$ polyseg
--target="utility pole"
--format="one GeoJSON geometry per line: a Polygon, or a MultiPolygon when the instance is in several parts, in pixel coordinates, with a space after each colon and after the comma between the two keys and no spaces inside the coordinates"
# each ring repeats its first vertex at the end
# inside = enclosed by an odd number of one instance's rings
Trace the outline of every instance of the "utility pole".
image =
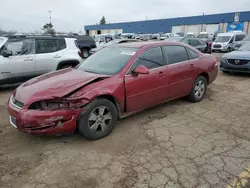
{"type": "Polygon", "coordinates": [[[53,12],[49,11],[48,10],[49,16],[49,20],[51,25],[51,13],[53,12]]]}

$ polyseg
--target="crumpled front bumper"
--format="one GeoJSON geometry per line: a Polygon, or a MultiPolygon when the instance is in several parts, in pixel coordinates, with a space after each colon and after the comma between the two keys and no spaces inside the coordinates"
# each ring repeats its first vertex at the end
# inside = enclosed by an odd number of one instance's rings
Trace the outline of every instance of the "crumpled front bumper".
{"type": "Polygon", "coordinates": [[[25,106],[21,109],[18,108],[12,104],[9,99],[8,106],[8,108],[10,123],[16,128],[20,131],[32,134],[39,135],[61,135],[71,133],[75,131],[76,127],[77,119],[82,110],[61,110],[49,111],[31,110],[26,108],[25,106]]]}

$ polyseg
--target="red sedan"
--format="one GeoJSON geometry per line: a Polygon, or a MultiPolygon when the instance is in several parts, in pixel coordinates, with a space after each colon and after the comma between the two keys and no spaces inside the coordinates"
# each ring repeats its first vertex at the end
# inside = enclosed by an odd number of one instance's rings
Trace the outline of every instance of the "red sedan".
{"type": "Polygon", "coordinates": [[[104,137],[111,133],[112,130],[119,119],[153,106],[175,99],[186,96],[191,102],[198,102],[203,99],[208,85],[216,79],[218,71],[216,60],[213,56],[207,54],[203,54],[195,49],[182,43],[168,42],[138,42],[136,43],[126,43],[108,47],[103,49],[87,59],[75,69],[66,69],[53,72],[32,79],[18,87],[10,98],[8,103],[8,107],[10,123],[18,130],[32,134],[45,135],[59,135],[73,132],[77,130],[84,136],[91,140],[96,140],[104,137]]]}

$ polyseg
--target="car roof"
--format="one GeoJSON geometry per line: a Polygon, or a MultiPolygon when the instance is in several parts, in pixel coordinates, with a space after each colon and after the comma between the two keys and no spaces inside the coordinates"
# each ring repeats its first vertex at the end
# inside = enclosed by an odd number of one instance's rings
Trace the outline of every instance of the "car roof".
{"type": "Polygon", "coordinates": [[[128,43],[124,43],[113,45],[112,46],[126,47],[133,48],[137,48],[148,47],[155,46],[168,45],[179,44],[177,45],[183,44],[178,42],[164,41],[146,41],[144,42],[136,42],[128,43]]]}

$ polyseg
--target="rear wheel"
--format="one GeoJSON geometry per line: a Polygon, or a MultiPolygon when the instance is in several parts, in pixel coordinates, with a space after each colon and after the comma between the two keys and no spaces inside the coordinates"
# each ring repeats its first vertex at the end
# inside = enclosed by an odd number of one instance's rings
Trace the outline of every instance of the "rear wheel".
{"type": "Polygon", "coordinates": [[[111,133],[118,119],[117,110],[114,104],[110,101],[106,99],[102,98],[95,100],[87,105],[84,109],[86,109],[81,114],[78,120],[78,131],[85,137],[90,140],[97,140],[105,137],[111,133]]]}
{"type": "Polygon", "coordinates": [[[90,57],[89,56],[89,50],[87,49],[83,49],[81,50],[83,57],[84,58],[90,57]]]}
{"type": "Polygon", "coordinates": [[[191,92],[188,97],[188,100],[192,102],[198,102],[202,101],[205,95],[207,88],[207,79],[203,76],[198,76],[195,81],[193,85],[192,91],[191,92]]]}

